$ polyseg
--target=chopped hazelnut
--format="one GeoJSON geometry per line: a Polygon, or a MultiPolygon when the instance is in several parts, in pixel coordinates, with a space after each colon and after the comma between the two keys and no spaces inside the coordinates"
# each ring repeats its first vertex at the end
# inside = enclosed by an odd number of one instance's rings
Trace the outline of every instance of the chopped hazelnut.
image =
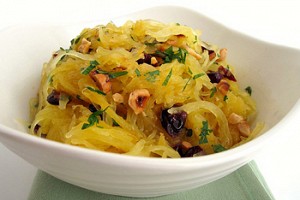
{"type": "Polygon", "coordinates": [[[226,48],[222,48],[220,51],[220,57],[216,60],[218,61],[222,61],[226,60],[227,54],[227,49],[226,48]]]}
{"type": "Polygon", "coordinates": [[[224,95],[226,95],[229,90],[230,85],[229,84],[226,80],[222,79],[217,85],[218,90],[224,95]]]}
{"type": "Polygon", "coordinates": [[[90,73],[90,75],[92,78],[96,83],[97,87],[105,93],[107,93],[111,91],[111,85],[112,87],[110,80],[109,81],[109,76],[104,74],[90,73]]]}
{"type": "Polygon", "coordinates": [[[132,108],[135,113],[135,114],[139,114],[139,113],[143,112],[149,99],[150,95],[149,91],[146,89],[137,89],[130,93],[128,101],[129,106],[132,108]]]}
{"type": "Polygon", "coordinates": [[[245,137],[249,137],[249,136],[251,132],[249,124],[245,121],[242,122],[238,124],[237,123],[237,127],[241,135],[245,137]]]}
{"type": "Polygon", "coordinates": [[[122,95],[118,93],[116,93],[112,95],[113,100],[117,103],[123,103],[124,101],[124,99],[122,95]]]}
{"type": "Polygon", "coordinates": [[[92,43],[85,38],[83,38],[80,45],[78,47],[78,51],[82,53],[87,53],[89,50],[89,48],[91,44],[92,43]]]}
{"type": "Polygon", "coordinates": [[[231,124],[236,124],[240,123],[244,120],[243,117],[235,113],[231,113],[228,119],[228,122],[231,124]]]}

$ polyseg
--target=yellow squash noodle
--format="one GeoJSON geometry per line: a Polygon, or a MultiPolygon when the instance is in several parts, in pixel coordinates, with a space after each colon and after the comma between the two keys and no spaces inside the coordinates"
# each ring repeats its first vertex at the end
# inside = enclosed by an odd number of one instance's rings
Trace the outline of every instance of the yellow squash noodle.
{"type": "Polygon", "coordinates": [[[199,156],[215,153],[235,147],[252,139],[260,133],[263,127],[263,123],[258,123],[255,128],[251,123],[256,112],[256,106],[251,97],[251,87],[244,89],[239,88],[238,81],[232,66],[227,63],[227,49],[210,44],[201,40],[201,31],[176,23],[164,23],[152,20],[127,21],[123,26],[117,26],[112,22],[107,24],[85,29],[76,37],[72,39],[70,47],[66,49],[61,48],[54,53],[48,63],[44,64],[38,96],[31,104],[32,121],[30,127],[30,133],[34,135],[59,142],[81,147],[103,151],[138,156],[172,158],[199,156]]]}

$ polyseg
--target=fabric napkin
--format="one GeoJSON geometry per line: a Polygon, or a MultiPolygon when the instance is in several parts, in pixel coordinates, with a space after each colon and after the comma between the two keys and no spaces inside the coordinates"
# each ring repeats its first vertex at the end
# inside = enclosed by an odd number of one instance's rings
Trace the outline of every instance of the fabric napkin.
{"type": "MultiPolygon", "coordinates": [[[[221,179],[195,189],[175,194],[163,196],[161,197],[147,198],[147,200],[212,200],[267,200],[274,199],[256,165],[254,161],[253,161],[221,179]]],[[[94,200],[124,200],[137,199],[135,198],[123,197],[105,194],[84,189],[67,183],[53,177],[42,171],[38,171],[33,183],[31,191],[28,198],[30,200],[94,200]]]]}

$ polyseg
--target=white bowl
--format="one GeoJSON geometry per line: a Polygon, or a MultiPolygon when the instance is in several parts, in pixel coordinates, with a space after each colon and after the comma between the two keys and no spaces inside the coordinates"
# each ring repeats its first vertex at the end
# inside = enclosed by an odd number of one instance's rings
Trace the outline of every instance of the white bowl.
{"type": "Polygon", "coordinates": [[[251,160],[256,153],[270,143],[271,139],[275,136],[283,135],[285,132],[299,130],[300,124],[296,119],[300,119],[300,84],[298,58],[300,57],[300,51],[293,49],[262,42],[229,29],[193,11],[178,7],[155,7],[113,20],[117,24],[121,24],[129,19],[142,19],[149,18],[167,22],[178,22],[203,31],[202,39],[227,48],[229,52],[229,63],[235,66],[237,76],[242,87],[251,85],[253,91],[253,97],[257,102],[258,113],[257,120],[265,122],[267,126],[262,135],[250,142],[234,149],[208,156],[193,158],[169,159],[134,157],[85,149],[43,139],[27,134],[27,130],[20,122],[29,118],[28,100],[35,96],[38,89],[42,64],[50,58],[52,52],[60,47],[68,47],[70,39],[77,35],[85,27],[92,27],[97,24],[105,24],[111,20],[65,26],[48,26],[42,25],[30,26],[21,26],[10,28],[0,33],[0,43],[3,48],[0,49],[1,60],[0,87],[1,102],[0,109],[2,113],[0,117],[0,140],[5,146],[30,163],[42,170],[64,181],[95,191],[117,195],[137,197],[150,197],[180,192],[203,185],[220,178],[232,172],[251,160]]]}

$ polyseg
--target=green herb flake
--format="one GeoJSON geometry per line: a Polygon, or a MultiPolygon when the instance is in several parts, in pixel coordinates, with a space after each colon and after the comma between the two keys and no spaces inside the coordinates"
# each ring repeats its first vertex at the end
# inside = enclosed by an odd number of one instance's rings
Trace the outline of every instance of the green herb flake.
{"type": "Polygon", "coordinates": [[[249,86],[245,88],[245,90],[251,97],[252,93],[252,88],[249,86]]]}
{"type": "Polygon", "coordinates": [[[67,53],[71,50],[69,49],[65,49],[61,47],[60,48],[61,51],[65,51],[67,53]]]}
{"type": "Polygon", "coordinates": [[[200,73],[193,76],[193,78],[194,80],[200,77],[205,75],[205,73],[200,73]]]}
{"type": "Polygon", "coordinates": [[[81,37],[77,37],[75,40],[75,44],[76,44],[80,41],[81,37]]]}
{"type": "Polygon", "coordinates": [[[200,136],[199,144],[209,143],[208,142],[207,135],[210,135],[208,134],[212,132],[211,128],[210,130],[208,126],[208,121],[202,121],[202,125],[201,132],[199,136],[200,136]]]}
{"type": "Polygon", "coordinates": [[[137,69],[136,67],[135,72],[138,78],[139,77],[141,76],[141,74],[138,68],[137,69]]]}
{"type": "Polygon", "coordinates": [[[149,47],[154,46],[158,43],[156,42],[147,42],[143,43],[147,46],[151,46],[149,47]]]}
{"type": "Polygon", "coordinates": [[[218,88],[214,87],[209,91],[211,91],[210,96],[211,99],[217,91],[217,89],[218,88]]]}
{"type": "Polygon", "coordinates": [[[216,144],[218,145],[212,145],[212,147],[214,151],[214,153],[218,153],[226,150],[227,149],[220,144],[216,144]]]}
{"type": "Polygon", "coordinates": [[[164,58],[164,62],[166,63],[170,63],[174,60],[175,60],[176,58],[179,63],[183,63],[183,64],[185,63],[187,52],[188,54],[187,50],[179,48],[180,49],[176,52],[173,51],[173,46],[171,46],[163,52],[157,51],[156,50],[156,54],[160,55],[160,57],[164,58]]]}
{"type": "Polygon", "coordinates": [[[156,78],[159,74],[160,76],[160,71],[159,70],[155,70],[155,71],[148,72],[143,75],[146,76],[146,80],[150,82],[155,82],[156,80],[156,78]]]}
{"type": "Polygon", "coordinates": [[[75,38],[73,38],[70,42],[72,46],[74,44],[75,40],[75,38]]]}
{"type": "Polygon", "coordinates": [[[99,69],[98,69],[95,71],[99,74],[102,74],[109,75],[109,72],[99,69]]]}
{"type": "MultiPolygon", "coordinates": [[[[85,123],[83,124],[81,130],[82,128],[82,130],[92,126],[99,123],[99,118],[98,120],[99,115],[101,117],[104,112],[105,112],[108,107],[103,110],[98,110],[92,113],[88,118],[88,123],[85,123]]],[[[102,128],[104,127],[98,126],[96,127],[102,128]]]]}
{"type": "Polygon", "coordinates": [[[109,72],[99,69],[97,69],[96,72],[100,74],[104,74],[109,76],[110,79],[113,79],[118,77],[123,76],[129,73],[126,71],[113,72],[109,72]]]}
{"type": "Polygon", "coordinates": [[[183,92],[186,88],[188,84],[192,78],[190,77],[186,83],[185,84],[182,91],[183,92]]]}
{"type": "Polygon", "coordinates": [[[67,58],[67,55],[63,55],[60,59],[59,62],[65,60],[63,59],[67,58]]]}
{"type": "Polygon", "coordinates": [[[120,126],[117,122],[113,119],[113,126],[120,126]]]}
{"type": "Polygon", "coordinates": [[[98,65],[100,64],[95,60],[91,61],[90,60],[90,65],[82,70],[81,73],[81,74],[86,75],[87,75],[98,65]]]}
{"type": "Polygon", "coordinates": [[[172,75],[172,67],[165,79],[162,85],[162,86],[166,86],[168,84],[169,80],[172,75]]]}
{"type": "Polygon", "coordinates": [[[53,83],[53,76],[55,75],[50,75],[52,76],[48,76],[48,81],[49,85],[52,85],[53,83]]]}
{"type": "Polygon", "coordinates": [[[95,92],[102,95],[106,95],[104,92],[89,86],[86,88],[91,91],[95,92]]]}
{"type": "Polygon", "coordinates": [[[129,73],[126,71],[118,71],[120,72],[115,72],[109,73],[109,75],[108,76],[112,79],[122,76],[126,75],[129,73]]]}
{"type": "Polygon", "coordinates": [[[198,39],[198,37],[199,36],[195,35],[194,42],[193,41],[194,44],[197,43],[198,39]]]}

